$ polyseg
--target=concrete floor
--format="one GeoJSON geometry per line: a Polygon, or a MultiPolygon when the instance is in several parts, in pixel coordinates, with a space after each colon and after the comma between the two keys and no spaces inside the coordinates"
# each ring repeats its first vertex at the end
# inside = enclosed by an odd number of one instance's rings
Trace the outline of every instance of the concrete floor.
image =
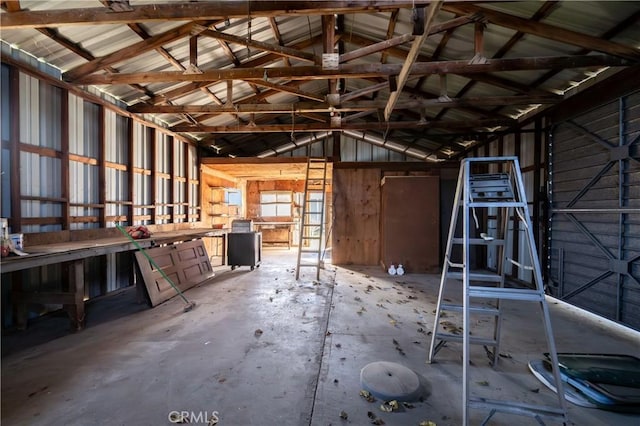
{"type": "MultiPolygon", "coordinates": [[[[298,283],[294,278],[296,251],[264,249],[263,265],[251,272],[248,267],[224,271],[205,284],[187,291],[186,296],[198,304],[192,312],[182,313],[182,302],[177,297],[153,309],[135,303],[135,291],[128,290],[88,305],[87,328],[80,333],[68,334],[66,317],[54,315],[34,322],[27,331],[2,336],[2,425],[168,425],[171,411],[191,412],[191,423],[206,424],[216,413],[221,425],[370,425],[369,411],[389,425],[416,425],[428,419],[440,426],[461,424],[461,346],[450,343],[438,353],[436,364],[425,364],[433,321],[439,276],[429,275],[389,276],[376,267],[333,268],[323,270],[319,283],[309,268],[298,283]],[[373,361],[394,361],[413,369],[427,384],[429,396],[401,412],[385,413],[379,409],[381,401],[370,403],[360,396],[359,370],[373,361]],[[346,420],[339,418],[342,410],[349,416],[346,420]]],[[[530,374],[525,364],[531,359],[538,358],[547,350],[536,305],[523,302],[506,303],[501,353],[510,357],[501,358],[497,371],[490,368],[483,348],[472,346],[472,391],[481,396],[554,406],[557,398],[530,374]]],[[[640,335],[579,312],[561,303],[550,304],[558,351],[638,354],[640,335]]],[[[569,405],[570,425],[636,425],[640,417],[569,405]]],[[[498,414],[491,419],[491,425],[537,424],[532,418],[498,414]]],[[[487,413],[473,410],[472,424],[479,424],[487,413]]],[[[489,325],[480,321],[474,332],[489,325]]],[[[547,424],[561,424],[548,419],[547,424]]]]}

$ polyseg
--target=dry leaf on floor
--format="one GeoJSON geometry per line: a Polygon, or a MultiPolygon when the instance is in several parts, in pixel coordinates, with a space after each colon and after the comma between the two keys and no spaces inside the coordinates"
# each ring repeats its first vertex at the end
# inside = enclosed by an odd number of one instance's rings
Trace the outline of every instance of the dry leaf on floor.
{"type": "Polygon", "coordinates": [[[436,423],[435,423],[431,421],[423,421],[421,422],[420,422],[419,426],[437,426],[436,423]]]}
{"type": "Polygon", "coordinates": [[[478,385],[483,386],[489,386],[489,382],[485,380],[486,381],[480,381],[476,382],[478,385]]]}
{"type": "Polygon", "coordinates": [[[360,392],[360,396],[361,396],[368,402],[375,402],[376,400],[374,396],[368,391],[364,390],[361,390],[360,392]]]}
{"type": "Polygon", "coordinates": [[[256,329],[254,333],[255,336],[258,337],[262,335],[263,334],[263,330],[259,329],[256,329]]]}
{"type": "Polygon", "coordinates": [[[356,301],[360,302],[361,300],[362,299],[358,296],[357,296],[353,299],[356,301]]]}
{"type": "Polygon", "coordinates": [[[392,401],[383,402],[385,403],[381,404],[380,409],[385,412],[389,412],[396,411],[399,409],[399,405],[397,401],[395,400],[390,400],[392,401]]]}
{"type": "Polygon", "coordinates": [[[377,417],[373,412],[369,411],[367,414],[370,420],[371,420],[371,424],[378,425],[384,425],[385,423],[382,419],[377,417]]]}
{"type": "Polygon", "coordinates": [[[341,411],[340,414],[340,418],[344,420],[347,420],[348,419],[348,415],[345,411],[341,411]]]}
{"type": "Polygon", "coordinates": [[[393,344],[395,345],[399,345],[399,343],[394,339],[392,339],[393,344]]]}
{"type": "Polygon", "coordinates": [[[402,405],[406,408],[411,409],[415,408],[415,405],[411,404],[412,403],[403,402],[402,405]]]}

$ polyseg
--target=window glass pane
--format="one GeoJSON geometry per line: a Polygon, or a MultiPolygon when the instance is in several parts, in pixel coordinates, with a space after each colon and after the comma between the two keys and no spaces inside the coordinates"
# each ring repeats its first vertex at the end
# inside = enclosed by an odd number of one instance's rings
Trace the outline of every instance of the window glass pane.
{"type": "Polygon", "coordinates": [[[260,194],[261,199],[261,203],[271,203],[276,202],[276,194],[272,192],[264,192],[260,194]]]}
{"type": "Polygon", "coordinates": [[[279,192],[281,193],[277,193],[277,201],[280,202],[291,202],[291,193],[289,192],[279,192]]]}
{"type": "Polygon", "coordinates": [[[277,212],[276,216],[291,216],[291,204],[277,204],[277,212]]]}
{"type": "Polygon", "coordinates": [[[276,206],[278,206],[275,204],[267,204],[261,206],[261,216],[277,216],[276,206]]]}

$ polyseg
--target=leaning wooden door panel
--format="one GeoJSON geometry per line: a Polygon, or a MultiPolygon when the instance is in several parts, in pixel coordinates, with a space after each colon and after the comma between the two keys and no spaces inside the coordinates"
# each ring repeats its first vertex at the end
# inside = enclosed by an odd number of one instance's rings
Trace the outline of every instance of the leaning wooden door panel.
{"type": "Polygon", "coordinates": [[[381,192],[382,200],[381,225],[382,236],[381,253],[381,262],[386,270],[392,262],[396,267],[401,263],[406,272],[421,273],[430,273],[439,271],[439,232],[440,228],[439,219],[439,176],[388,176],[383,179],[381,192]]]}
{"type": "MultiPolygon", "coordinates": [[[[200,283],[214,275],[210,263],[207,253],[202,240],[198,239],[188,242],[149,249],[146,252],[180,291],[184,291],[200,283]]],[[[156,269],[142,252],[137,251],[136,258],[153,307],[177,295],[176,291],[157,268],[156,269]]]]}

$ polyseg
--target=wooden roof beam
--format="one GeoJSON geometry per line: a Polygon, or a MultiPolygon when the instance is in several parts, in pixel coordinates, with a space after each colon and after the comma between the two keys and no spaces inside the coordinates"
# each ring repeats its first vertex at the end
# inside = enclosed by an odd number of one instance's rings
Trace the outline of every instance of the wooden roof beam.
{"type": "MultiPolygon", "coordinates": [[[[354,101],[350,102],[343,102],[338,106],[333,106],[328,103],[306,102],[301,102],[281,104],[240,104],[219,106],[215,105],[159,105],[137,104],[128,108],[128,111],[136,113],[156,113],[160,114],[175,113],[278,113],[282,114],[308,112],[328,112],[332,111],[339,112],[372,111],[384,108],[386,101],[354,101]]],[[[558,103],[565,97],[554,95],[545,96],[500,96],[490,97],[456,98],[447,100],[433,99],[410,100],[400,101],[396,104],[398,109],[439,108],[446,107],[516,105],[558,103]]]]}
{"type": "MultiPolygon", "coordinates": [[[[493,55],[493,59],[503,58],[525,35],[523,31],[518,31],[493,55]]],[[[553,0],[551,1],[547,1],[531,16],[530,20],[539,21],[550,15],[557,6],[559,1],[553,0]]],[[[476,85],[478,81],[471,79],[463,88],[459,90],[456,96],[461,97],[476,85]]],[[[539,86],[534,84],[535,85],[523,85],[526,89],[530,90],[539,86]]],[[[444,110],[438,114],[437,118],[441,118],[448,111],[444,110]]]]}
{"type": "Polygon", "coordinates": [[[261,86],[266,87],[275,91],[288,93],[304,98],[312,100],[319,102],[324,102],[325,99],[324,96],[304,91],[297,88],[286,85],[279,84],[266,81],[256,80],[251,81],[257,85],[261,86]]]}
{"type": "MultiPolygon", "coordinates": [[[[395,32],[395,26],[396,26],[399,13],[399,9],[395,9],[391,11],[389,22],[387,28],[386,39],[388,40],[392,38],[395,32]]],[[[387,62],[387,58],[388,54],[386,51],[382,51],[381,60],[380,62],[383,64],[387,62]]]]}
{"type": "Polygon", "coordinates": [[[109,10],[94,7],[88,8],[46,10],[38,11],[21,11],[11,14],[0,14],[0,26],[5,30],[19,28],[33,28],[47,26],[124,24],[131,22],[142,22],[176,20],[180,21],[191,20],[219,20],[227,18],[243,18],[249,14],[253,17],[267,17],[283,15],[296,15],[300,16],[385,11],[401,8],[410,8],[414,5],[430,4],[429,0],[396,1],[356,0],[332,1],[320,1],[316,0],[279,2],[275,1],[245,1],[209,0],[205,2],[170,4],[151,4],[131,6],[132,11],[115,13],[109,10]]]}
{"type": "MultiPolygon", "coordinates": [[[[278,43],[278,45],[282,46],[286,45],[284,43],[275,17],[269,17],[269,23],[273,33],[275,39],[278,43]]],[[[291,66],[291,64],[289,58],[285,56],[284,58],[283,56],[284,65],[287,66],[291,66]]]]}
{"type": "MultiPolygon", "coordinates": [[[[190,36],[200,28],[204,28],[201,23],[191,22],[163,33],[154,36],[114,52],[108,55],[92,60],[85,64],[78,66],[63,73],[63,79],[70,81],[74,80],[80,77],[88,75],[112,65],[138,56],[142,53],[155,49],[173,41],[185,37],[190,36]]],[[[211,25],[213,22],[209,22],[204,25],[211,25]]],[[[118,15],[121,13],[110,13],[114,15],[118,15]]]]}
{"type": "MultiPolygon", "coordinates": [[[[81,77],[72,82],[76,84],[121,84],[187,81],[196,82],[215,82],[225,80],[261,80],[268,81],[272,79],[307,80],[321,80],[335,78],[360,78],[381,77],[399,74],[405,66],[396,64],[376,64],[344,64],[337,70],[326,70],[319,66],[221,69],[204,71],[200,74],[185,74],[181,72],[146,72],[105,75],[95,74],[81,77]]],[[[519,71],[558,68],[575,68],[631,65],[629,61],[616,57],[600,55],[579,55],[573,56],[533,57],[501,59],[489,59],[483,64],[471,64],[467,61],[442,61],[413,63],[406,73],[405,81],[411,75],[445,74],[449,73],[470,75],[504,71],[519,71]]]]}
{"type": "MultiPolygon", "coordinates": [[[[151,103],[156,104],[166,103],[167,101],[184,96],[197,90],[205,90],[210,93],[206,87],[217,82],[197,82],[184,85],[180,87],[164,93],[154,96],[150,101],[151,103]]],[[[254,68],[279,60],[280,56],[272,53],[268,53],[245,62],[238,68],[254,68]]],[[[311,39],[306,40],[299,43],[292,47],[299,49],[305,48],[314,44],[320,40],[320,36],[316,36],[311,39]]],[[[268,91],[267,95],[272,95],[274,91],[268,91]]],[[[222,102],[215,102],[222,105],[222,102]]]]}
{"type": "MultiPolygon", "coordinates": [[[[549,93],[529,86],[530,85],[521,84],[505,78],[494,75],[476,73],[473,75],[473,79],[484,83],[496,86],[519,93],[540,93],[538,94],[549,93]]],[[[364,46],[366,46],[376,42],[374,40],[354,34],[349,36],[350,42],[364,46]]],[[[399,57],[404,59],[406,55],[406,51],[396,47],[392,47],[384,51],[391,56],[399,57]]],[[[445,45],[441,42],[436,50],[437,56],[431,57],[424,55],[419,55],[418,62],[428,62],[433,61],[439,57],[439,53],[438,48],[445,45]]],[[[452,30],[446,32],[443,38],[448,38],[452,30]]],[[[456,73],[464,76],[464,73],[456,73]]]]}
{"type": "Polygon", "coordinates": [[[388,121],[396,103],[407,81],[415,62],[418,57],[421,48],[429,35],[429,31],[432,25],[433,19],[440,9],[443,2],[442,0],[436,0],[431,2],[425,12],[424,23],[424,30],[423,34],[416,37],[413,42],[411,49],[407,55],[404,63],[398,77],[396,90],[391,92],[386,106],[384,112],[385,121],[388,121]]]}
{"type": "Polygon", "coordinates": [[[634,61],[640,60],[640,50],[636,48],[605,40],[601,38],[534,21],[508,14],[477,6],[470,3],[448,3],[443,6],[443,10],[454,13],[462,14],[469,13],[480,13],[492,23],[501,26],[529,34],[567,44],[570,44],[620,57],[634,61]]]}
{"type": "Polygon", "coordinates": [[[288,47],[262,42],[224,33],[216,30],[209,30],[203,27],[200,35],[209,37],[231,43],[239,44],[244,46],[251,47],[276,54],[282,56],[315,63],[320,63],[320,60],[312,53],[299,50],[288,47]]]}
{"type": "Polygon", "coordinates": [[[342,123],[339,127],[335,127],[328,123],[321,123],[269,124],[252,126],[246,125],[214,126],[198,125],[183,125],[173,126],[170,130],[175,132],[202,133],[267,133],[294,132],[330,131],[339,130],[378,130],[411,128],[420,129],[438,128],[451,129],[469,129],[506,126],[513,126],[517,124],[517,120],[509,119],[481,119],[477,120],[446,120],[421,122],[423,121],[412,121],[349,123],[342,123]]]}

